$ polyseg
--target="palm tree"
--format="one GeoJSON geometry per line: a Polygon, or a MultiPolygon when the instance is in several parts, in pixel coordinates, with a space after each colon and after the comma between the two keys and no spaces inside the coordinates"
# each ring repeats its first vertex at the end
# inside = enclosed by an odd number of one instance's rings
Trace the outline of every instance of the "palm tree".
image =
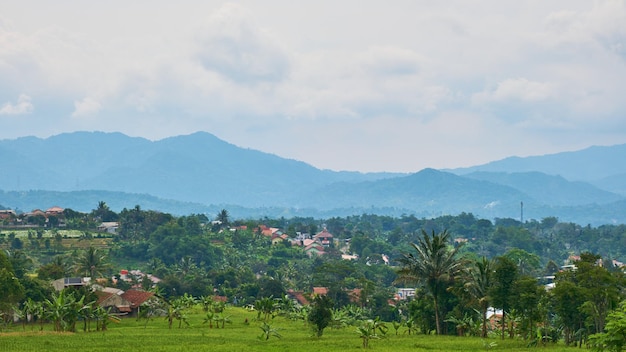
{"type": "Polygon", "coordinates": [[[99,253],[98,249],[91,246],[79,256],[76,260],[74,267],[77,273],[88,275],[92,278],[94,278],[96,274],[101,276],[103,271],[105,271],[109,267],[106,261],[106,255],[99,253]]]}
{"type": "Polygon", "coordinates": [[[422,283],[433,300],[435,314],[436,330],[437,334],[441,334],[441,324],[439,303],[442,295],[449,285],[451,280],[456,276],[462,266],[462,262],[457,256],[459,247],[452,249],[448,247],[449,235],[447,231],[437,234],[433,231],[430,236],[422,229],[422,236],[417,243],[410,244],[415,249],[415,253],[405,254],[400,258],[401,268],[398,272],[398,277],[397,282],[410,283],[422,283]]]}
{"type": "Polygon", "coordinates": [[[229,223],[229,217],[230,217],[229,213],[226,209],[222,209],[217,215],[216,221],[220,221],[220,222],[223,227],[227,226],[229,223]]]}
{"type": "Polygon", "coordinates": [[[473,264],[466,273],[467,277],[464,287],[473,300],[475,300],[479,307],[482,321],[482,330],[481,337],[487,337],[487,311],[491,303],[490,290],[492,285],[493,275],[493,262],[485,257],[473,262],[473,264]]]}

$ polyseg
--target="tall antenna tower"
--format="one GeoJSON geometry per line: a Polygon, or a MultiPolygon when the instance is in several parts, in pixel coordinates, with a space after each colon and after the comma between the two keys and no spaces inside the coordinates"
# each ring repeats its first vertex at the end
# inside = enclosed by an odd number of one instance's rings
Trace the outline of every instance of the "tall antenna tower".
{"type": "Polygon", "coordinates": [[[524,220],[523,205],[524,207],[523,201],[521,201],[520,204],[520,212],[521,210],[520,217],[520,221],[523,225],[524,220]]]}

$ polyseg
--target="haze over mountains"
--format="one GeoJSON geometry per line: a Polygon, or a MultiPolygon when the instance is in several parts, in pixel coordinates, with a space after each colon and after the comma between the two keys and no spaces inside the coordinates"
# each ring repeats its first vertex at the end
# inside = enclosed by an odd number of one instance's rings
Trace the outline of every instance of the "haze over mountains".
{"type": "Polygon", "coordinates": [[[626,223],[626,148],[626,144],[608,147],[592,147],[579,151],[523,158],[513,157],[470,168],[442,171],[427,169],[412,174],[341,172],[318,169],[306,163],[232,145],[208,133],[202,132],[155,141],[127,136],[120,133],[76,132],[45,138],[28,137],[0,141],[0,205],[24,211],[58,205],[81,211],[90,211],[103,199],[114,211],[139,205],[145,208],[165,211],[180,215],[195,212],[215,213],[225,207],[235,217],[314,216],[324,217],[366,213],[397,215],[405,214],[426,217],[467,212],[489,219],[500,217],[521,218],[521,201],[524,205],[524,219],[541,219],[548,216],[583,224],[626,223]]]}

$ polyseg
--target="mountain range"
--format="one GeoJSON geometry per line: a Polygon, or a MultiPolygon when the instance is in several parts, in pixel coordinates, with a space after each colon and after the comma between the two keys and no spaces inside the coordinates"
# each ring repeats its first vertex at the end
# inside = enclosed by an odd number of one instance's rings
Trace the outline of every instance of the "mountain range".
{"type": "Polygon", "coordinates": [[[80,211],[90,211],[102,199],[114,210],[139,206],[180,215],[194,213],[216,214],[219,209],[226,208],[235,217],[315,216],[326,217],[366,213],[390,215],[413,214],[420,218],[465,212],[486,218],[540,219],[554,215],[561,220],[587,224],[626,223],[626,162],[626,144],[606,147],[591,147],[584,150],[523,158],[513,157],[468,168],[449,170],[425,169],[413,174],[341,172],[321,170],[303,162],[236,146],[204,132],[152,141],[119,133],[87,132],[73,132],[45,138],[27,137],[0,141],[0,205],[25,211],[57,205],[80,211]]]}

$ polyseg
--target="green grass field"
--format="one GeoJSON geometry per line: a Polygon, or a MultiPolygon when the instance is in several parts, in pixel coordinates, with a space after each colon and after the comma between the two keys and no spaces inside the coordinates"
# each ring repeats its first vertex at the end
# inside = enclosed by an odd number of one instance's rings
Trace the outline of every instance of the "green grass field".
{"type": "MultiPolygon", "coordinates": [[[[261,322],[256,321],[256,313],[239,308],[228,308],[225,312],[233,322],[222,328],[210,329],[208,325],[202,323],[204,315],[199,309],[189,314],[189,327],[178,328],[177,321],[170,330],[165,318],[155,318],[144,327],[145,321],[138,321],[133,318],[126,318],[117,323],[110,323],[106,332],[83,332],[81,322],[77,327],[78,333],[55,333],[49,324],[41,333],[38,325],[27,325],[24,331],[21,325],[12,326],[0,333],[0,351],[34,351],[38,352],[71,351],[144,351],[149,352],[172,351],[292,351],[304,352],[335,351],[354,351],[363,350],[362,341],[354,326],[340,329],[327,328],[321,338],[312,337],[311,329],[301,321],[292,321],[277,317],[270,322],[271,326],[279,329],[282,338],[271,337],[267,340],[259,340],[261,322]]],[[[369,351],[496,351],[500,350],[515,351],[528,351],[527,342],[520,340],[483,339],[470,337],[412,335],[405,334],[405,328],[400,328],[398,336],[391,327],[385,338],[370,341],[369,351]]],[[[561,344],[549,344],[535,349],[554,351],[572,351],[561,344]]]]}

